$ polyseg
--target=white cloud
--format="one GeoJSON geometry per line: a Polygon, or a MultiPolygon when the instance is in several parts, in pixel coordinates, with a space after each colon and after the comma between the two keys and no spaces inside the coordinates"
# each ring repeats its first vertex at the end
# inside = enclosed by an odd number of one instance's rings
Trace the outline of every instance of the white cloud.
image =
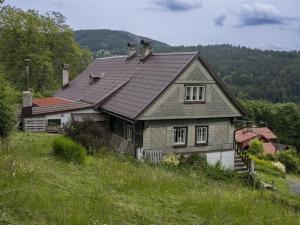
{"type": "Polygon", "coordinates": [[[237,12],[237,16],[239,20],[240,24],[240,26],[249,26],[268,25],[272,25],[277,24],[281,25],[286,23],[292,19],[290,18],[289,18],[281,13],[276,7],[270,4],[258,3],[256,3],[252,5],[247,4],[243,5],[239,11],[237,12]]]}

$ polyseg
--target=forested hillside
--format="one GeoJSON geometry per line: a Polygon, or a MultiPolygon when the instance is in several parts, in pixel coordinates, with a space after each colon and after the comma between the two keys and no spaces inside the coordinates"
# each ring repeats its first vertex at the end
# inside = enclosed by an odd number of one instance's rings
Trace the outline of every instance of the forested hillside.
{"type": "MultiPolygon", "coordinates": [[[[243,47],[236,47],[229,45],[223,45],[201,46],[203,45],[185,47],[181,46],[174,47],[164,43],[152,40],[153,46],[155,52],[190,51],[199,51],[202,56],[207,60],[221,77],[230,87],[238,97],[245,99],[266,99],[275,102],[293,102],[300,103],[300,52],[295,51],[291,52],[265,51],[243,47]]],[[[142,37],[126,32],[121,31],[103,30],[82,30],[76,32],[76,39],[80,45],[93,51],[95,57],[99,57],[122,54],[126,54],[127,50],[126,45],[128,41],[133,42],[138,42],[142,37]]]]}

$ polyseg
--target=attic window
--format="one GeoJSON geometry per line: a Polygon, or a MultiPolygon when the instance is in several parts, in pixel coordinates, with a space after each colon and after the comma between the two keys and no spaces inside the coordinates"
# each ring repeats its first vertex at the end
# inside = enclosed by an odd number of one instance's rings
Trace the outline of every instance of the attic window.
{"type": "Polygon", "coordinates": [[[104,77],[105,74],[103,73],[99,75],[94,74],[90,73],[90,84],[93,84],[100,80],[100,79],[104,77]]]}

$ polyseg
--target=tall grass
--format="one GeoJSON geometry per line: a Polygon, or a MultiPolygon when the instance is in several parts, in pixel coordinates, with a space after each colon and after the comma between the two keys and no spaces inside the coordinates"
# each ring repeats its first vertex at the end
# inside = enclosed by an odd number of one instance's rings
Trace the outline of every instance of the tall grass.
{"type": "Polygon", "coordinates": [[[54,152],[54,154],[58,155],[62,157],[68,161],[71,161],[77,164],[83,164],[85,160],[87,155],[86,150],[83,146],[75,142],[69,138],[62,136],[58,136],[60,137],[57,137],[53,140],[52,145],[54,152]]]}
{"type": "Polygon", "coordinates": [[[238,225],[285,224],[289,225],[300,224],[300,218],[299,213],[269,200],[269,193],[251,190],[235,183],[215,181],[205,176],[200,176],[195,173],[185,170],[174,170],[134,163],[126,159],[103,153],[99,158],[88,157],[84,165],[76,165],[59,160],[52,155],[52,141],[56,136],[45,134],[29,134],[17,133],[13,138],[9,151],[0,151],[0,224],[31,224],[88,225],[101,224],[114,225],[119,224],[130,225],[134,224],[143,225],[154,224],[171,225],[203,224],[216,225],[220,224],[229,225],[238,225]],[[14,177],[11,171],[11,162],[15,158],[17,170],[14,177]]]}

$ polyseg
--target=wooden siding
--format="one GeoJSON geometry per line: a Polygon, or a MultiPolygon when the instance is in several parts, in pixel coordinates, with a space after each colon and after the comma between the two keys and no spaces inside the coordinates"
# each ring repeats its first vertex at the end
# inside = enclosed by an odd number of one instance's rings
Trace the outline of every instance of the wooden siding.
{"type": "Polygon", "coordinates": [[[23,120],[24,126],[24,131],[29,132],[42,132],[46,131],[46,122],[44,118],[26,118],[23,120]]]}
{"type": "Polygon", "coordinates": [[[164,153],[171,152],[207,152],[224,150],[228,150],[233,148],[233,132],[234,128],[229,119],[194,119],[190,120],[175,120],[153,121],[148,121],[147,126],[144,131],[143,137],[144,143],[144,148],[157,148],[162,149],[164,153]],[[173,127],[177,127],[183,126],[188,128],[187,139],[187,145],[184,147],[173,147],[173,127]],[[208,145],[198,146],[195,143],[195,132],[196,126],[208,126],[208,145]]]}
{"type": "Polygon", "coordinates": [[[236,117],[240,117],[241,115],[239,111],[226,96],[210,75],[197,59],[173,84],[164,93],[152,106],[141,115],[140,120],[148,120],[186,118],[213,118],[236,117]],[[195,104],[185,103],[185,84],[200,84],[206,86],[205,99],[205,103],[201,104],[195,104]]]}

